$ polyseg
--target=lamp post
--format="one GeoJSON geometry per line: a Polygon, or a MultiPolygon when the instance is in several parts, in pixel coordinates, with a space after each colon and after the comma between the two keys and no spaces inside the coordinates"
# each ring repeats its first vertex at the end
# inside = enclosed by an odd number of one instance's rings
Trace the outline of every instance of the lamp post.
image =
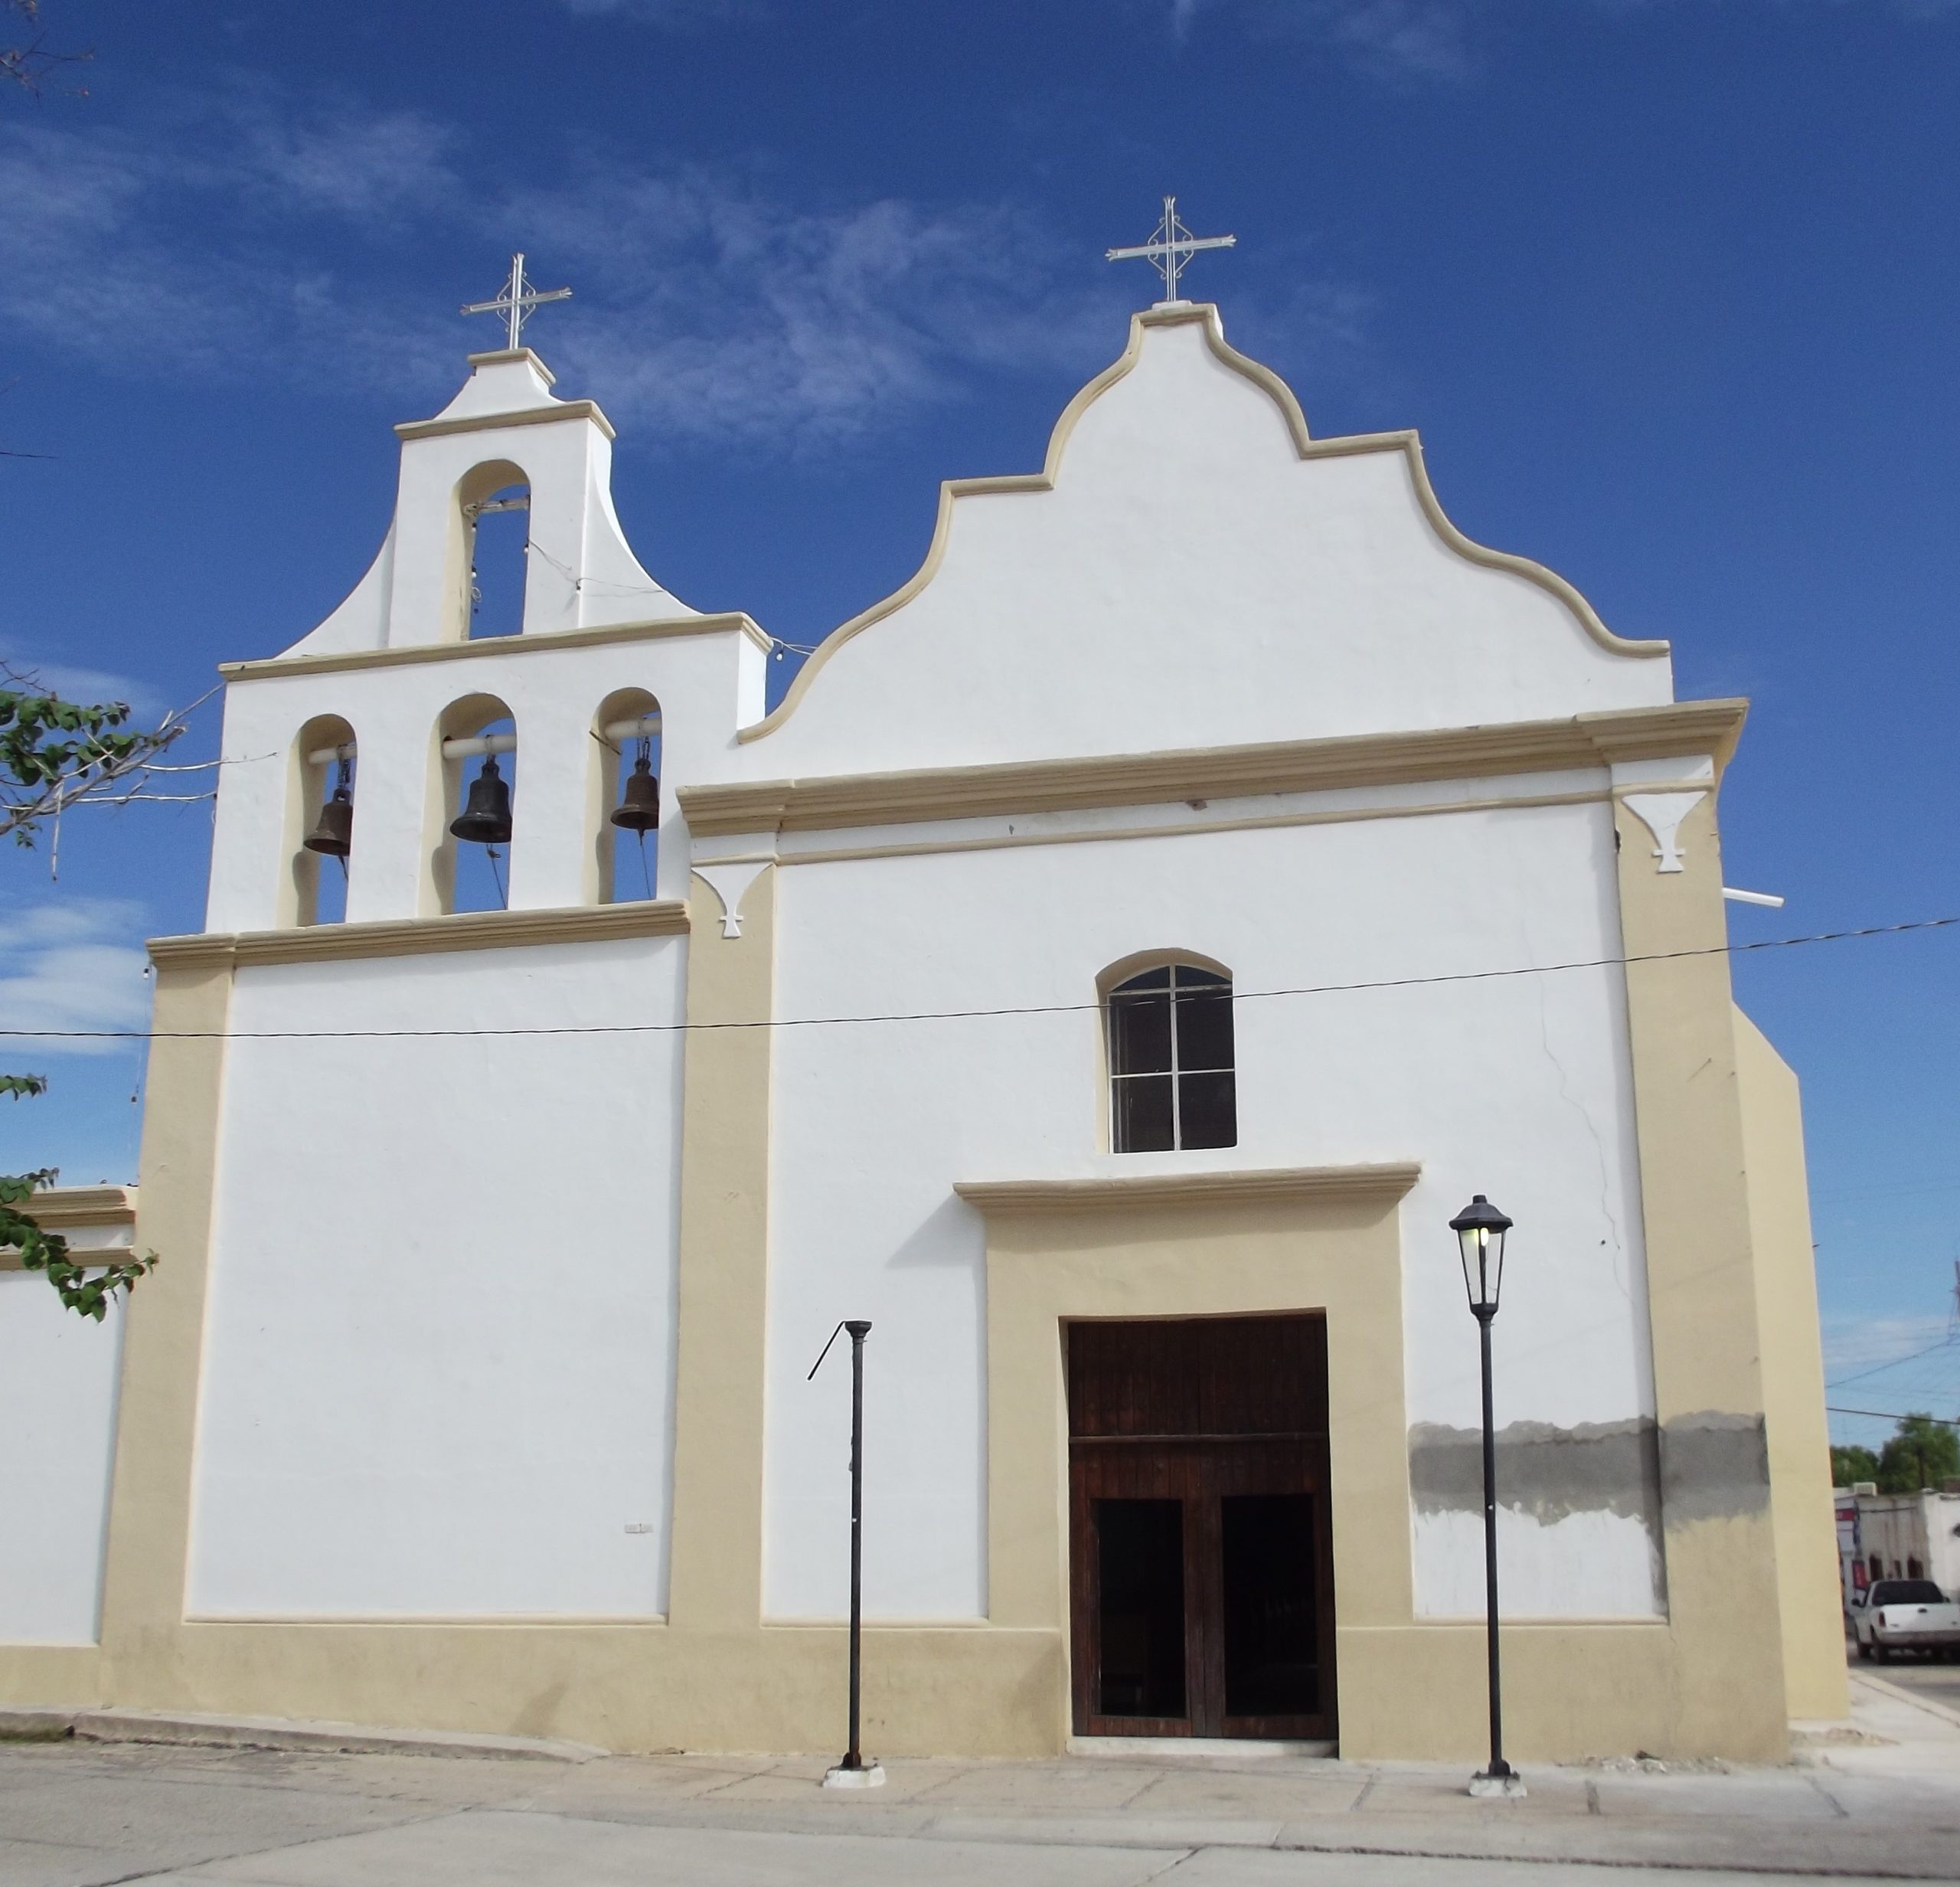
{"type": "Polygon", "coordinates": [[[1490,1754],[1488,1768],[1473,1776],[1468,1787],[1472,1795],[1516,1797],[1525,1794],[1524,1784],[1502,1755],[1502,1739],[1491,1347],[1491,1326],[1499,1306],[1506,1235],[1514,1222],[1480,1193],[1449,1223],[1458,1238],[1467,1297],[1479,1328],[1481,1371],[1482,1447],[1490,1754]]]}
{"type": "Polygon", "coordinates": [[[805,1380],[812,1379],[840,1332],[849,1333],[852,1347],[852,1414],[850,1462],[851,1502],[850,1608],[848,1631],[848,1745],[844,1755],[823,1777],[823,1787],[835,1789],[882,1786],[886,1778],[880,1764],[864,1761],[861,1749],[862,1442],[864,1341],[873,1326],[867,1320],[846,1320],[834,1329],[805,1380]]]}

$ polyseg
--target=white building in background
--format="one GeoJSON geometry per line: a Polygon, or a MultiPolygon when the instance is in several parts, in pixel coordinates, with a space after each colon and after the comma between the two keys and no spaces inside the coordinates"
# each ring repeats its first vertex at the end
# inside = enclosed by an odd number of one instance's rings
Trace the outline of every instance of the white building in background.
{"type": "Polygon", "coordinates": [[[1941,1490],[1893,1494],[1879,1493],[1872,1483],[1834,1490],[1844,1600],[1848,1606],[1854,1594],[1882,1578],[1928,1578],[1950,1594],[1960,1594],[1960,1482],[1948,1480],[1941,1490]]]}
{"type": "Polygon", "coordinates": [[[831,638],[766,714],[769,636],[741,613],[699,614],[665,592],[628,549],[608,492],[612,427],[523,349],[486,354],[438,417],[403,426],[394,524],[348,601],[283,652],[232,665],[207,929],[152,944],[157,989],[136,1239],[164,1261],[133,1298],[119,1367],[72,1371],[36,1279],[0,1277],[0,1405],[73,1415],[3,1486],[46,1564],[0,1555],[0,1695],[566,1736],[619,1748],[831,1748],[842,1722],[848,1372],[804,1374],[840,1317],[867,1317],[865,1739],[877,1751],[1045,1752],[1076,1735],[1297,1735],[1369,1756],[1473,1755],[1484,1728],[1477,1347],[1446,1221],[1478,1191],[1517,1219],[1497,1346],[1508,1719],[1517,1754],[1781,1754],[1786,1720],[1844,1709],[1813,1284],[1795,1080],[1730,999],[1716,808],[1744,704],[1674,701],[1665,643],[1622,640],[1560,577],[1465,540],[1439,509],[1413,433],[1315,440],[1289,390],[1227,345],[1214,307],[1174,301],[1135,318],[1125,351],[1061,415],[1040,473],[949,484],[918,575],[831,638]],[[519,496],[529,500],[520,633],[472,636],[476,541],[519,496]],[[483,856],[449,832],[488,746],[514,800],[502,908],[481,909],[483,856]],[[655,727],[662,818],[645,872],[607,815],[655,727]],[[346,757],[354,809],[344,910],[304,844],[346,757]]]}

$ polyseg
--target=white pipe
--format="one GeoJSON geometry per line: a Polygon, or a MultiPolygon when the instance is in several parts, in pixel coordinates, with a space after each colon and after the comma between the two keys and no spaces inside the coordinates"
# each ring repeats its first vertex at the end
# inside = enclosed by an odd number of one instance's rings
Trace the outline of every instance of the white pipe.
{"type": "Polygon", "coordinates": [[[1783,896],[1736,889],[1724,886],[1722,891],[1723,898],[1727,901],[1772,908],[1781,909],[1785,906],[1785,900],[1783,896]]]}
{"type": "MultiPolygon", "coordinates": [[[[514,733],[495,735],[445,739],[441,749],[445,759],[513,753],[518,745],[514,733]]],[[[600,728],[602,737],[615,743],[659,736],[662,731],[662,717],[657,713],[608,723],[600,728]]],[[[305,757],[309,765],[322,766],[357,757],[357,745],[352,742],[309,753],[305,757]]]]}

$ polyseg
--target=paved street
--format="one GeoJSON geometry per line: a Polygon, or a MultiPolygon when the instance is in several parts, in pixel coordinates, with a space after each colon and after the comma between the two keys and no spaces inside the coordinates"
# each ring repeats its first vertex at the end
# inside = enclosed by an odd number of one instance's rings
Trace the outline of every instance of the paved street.
{"type": "Polygon", "coordinates": [[[1907,1656],[1883,1666],[1867,1666],[1867,1673],[1889,1683],[1931,1699],[1960,1713],[1960,1663],[1931,1662],[1907,1656]]]}
{"type": "Polygon", "coordinates": [[[1044,1762],[894,1761],[885,1789],[855,1795],[822,1791],[822,1759],[695,1756],[562,1761],[428,1755],[348,1755],[62,1741],[0,1744],[0,1887],[109,1887],[109,1883],[241,1883],[250,1887],[420,1887],[433,1883],[798,1887],[843,1881],[958,1887],[1011,1880],[1017,1887],[1514,1887],[1526,1860],[1529,1887],[1624,1887],[1628,1869],[1665,1868],[1669,1887],[1798,1880],[1960,1878],[1960,1722],[1883,1686],[1860,1685],[1857,1727],[1820,1735],[1798,1764],[1775,1769],[1662,1771],[1630,1764],[1532,1770],[1525,1802],[1477,1804],[1464,1794],[1462,1768],[1279,1758],[1076,1758],[1044,1762]]]}

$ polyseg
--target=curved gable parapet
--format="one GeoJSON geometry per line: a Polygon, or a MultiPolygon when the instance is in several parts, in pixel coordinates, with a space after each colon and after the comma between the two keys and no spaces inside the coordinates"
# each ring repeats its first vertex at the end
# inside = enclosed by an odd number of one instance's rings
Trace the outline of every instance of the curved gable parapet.
{"type": "Polygon", "coordinates": [[[782,735],[802,768],[826,767],[831,732],[858,744],[861,764],[910,765],[929,757],[899,729],[931,725],[939,759],[1001,759],[1076,749],[1065,729],[1026,728],[1021,741],[956,726],[986,704],[988,674],[1004,662],[1039,662],[1051,685],[1086,685],[1129,651],[1143,661],[1169,652],[1190,716],[1184,731],[1118,724],[1091,714],[1086,750],[1172,739],[1228,741],[1573,712],[1671,699],[1667,643],[1616,636],[1571,584],[1540,564],[1475,544],[1451,523],[1436,497],[1413,431],[1315,440],[1293,394],[1277,374],[1228,345],[1214,306],[1165,306],[1134,316],[1124,353],[1076,394],[1057,421],[1040,473],[952,480],[942,485],[931,545],[911,579],[828,636],[772,713],[740,732],[743,744],[782,735]],[[1402,672],[1441,652],[1463,669],[1480,633],[1494,689],[1468,688],[1444,711],[1374,698],[1391,676],[1363,677],[1370,661],[1402,672]],[[1273,725],[1246,698],[1292,684],[1311,690],[1322,711],[1310,724],[1273,725]],[[858,640],[865,630],[902,615],[916,636],[858,640]],[[1203,663],[1177,659],[1201,642],[1203,663]],[[1352,692],[1345,719],[1334,695],[1352,692]]]}

